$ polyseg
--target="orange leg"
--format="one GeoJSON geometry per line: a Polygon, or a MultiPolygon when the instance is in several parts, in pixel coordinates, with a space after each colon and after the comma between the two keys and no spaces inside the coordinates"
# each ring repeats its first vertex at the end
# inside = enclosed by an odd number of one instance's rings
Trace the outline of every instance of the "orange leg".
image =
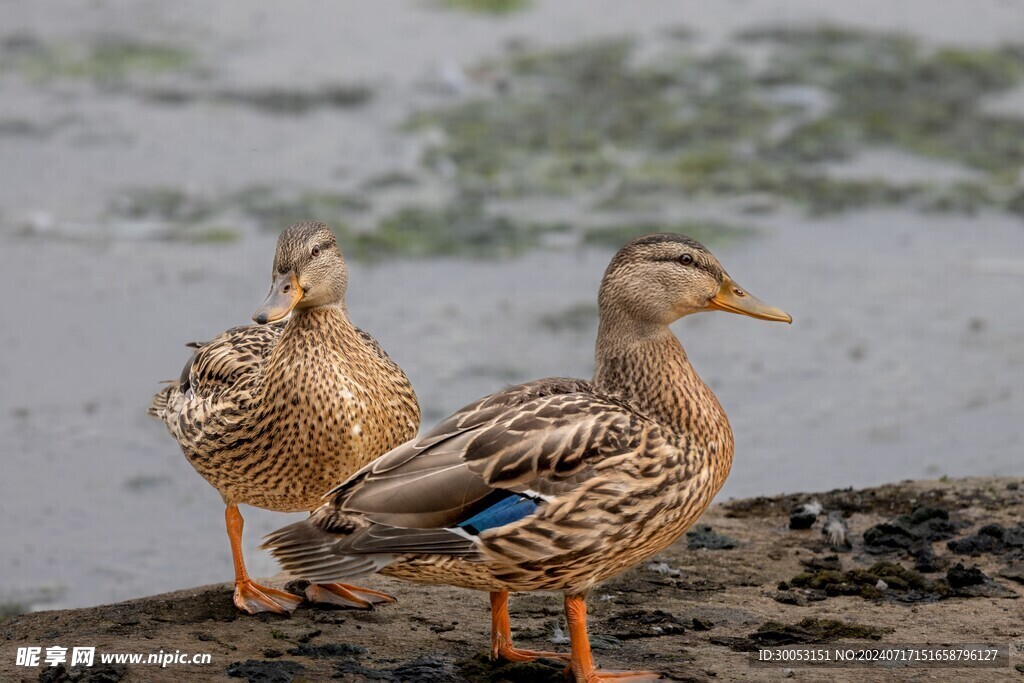
{"type": "Polygon", "coordinates": [[[515,648],[513,644],[508,609],[508,599],[509,595],[507,591],[490,592],[492,627],[491,659],[502,659],[513,662],[523,662],[532,661],[539,658],[552,658],[568,660],[568,655],[561,653],[528,650],[515,648]]]}
{"type": "Polygon", "coordinates": [[[623,672],[606,672],[597,670],[593,663],[586,625],[586,604],[584,595],[566,595],[564,603],[570,636],[571,650],[570,664],[566,673],[571,674],[575,683],[599,683],[603,681],[638,683],[642,681],[663,681],[659,673],[651,671],[623,672]]]}
{"type": "Polygon", "coordinates": [[[260,585],[250,579],[245,568],[241,544],[241,540],[244,521],[236,505],[230,503],[226,509],[225,518],[232,551],[235,573],[235,582],[234,603],[239,609],[252,614],[266,611],[287,614],[294,610],[301,602],[301,598],[292,594],[260,585]]]}
{"type": "Polygon", "coordinates": [[[381,592],[344,583],[331,583],[329,584],[310,584],[305,591],[306,598],[313,603],[327,604],[360,609],[372,609],[377,604],[393,602],[397,602],[396,598],[388,594],[381,592]]]}

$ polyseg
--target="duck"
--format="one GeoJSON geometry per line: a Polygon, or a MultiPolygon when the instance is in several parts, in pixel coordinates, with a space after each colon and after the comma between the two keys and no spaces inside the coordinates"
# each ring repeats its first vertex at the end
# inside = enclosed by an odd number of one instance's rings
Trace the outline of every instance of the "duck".
{"type": "MultiPolygon", "coordinates": [[[[241,544],[244,521],[238,506],[243,504],[281,512],[311,511],[320,506],[324,494],[377,457],[417,435],[420,421],[420,408],[409,378],[373,338],[350,322],[345,299],[349,271],[333,231],[322,222],[301,222],[284,230],[277,241],[270,292],[253,316],[254,324],[232,328],[196,348],[178,378],[156,394],[147,412],[165,423],[191,465],[220,493],[226,506],[225,519],[235,570],[233,602],[242,611],[290,613],[304,598],[257,583],[247,574],[241,544]]],[[[310,601],[366,609],[395,598],[382,592],[340,583],[307,586],[304,597],[310,601]]]]}
{"type": "Polygon", "coordinates": [[[334,581],[378,573],[414,582],[451,585],[490,593],[492,658],[517,661],[553,656],[564,659],[574,680],[584,682],[658,679],[657,671],[607,673],[595,667],[587,635],[586,600],[593,587],[669,547],[702,515],[727,478],[734,455],[734,438],[727,416],[711,389],[699,377],[669,325],[680,318],[703,311],[725,311],[770,321],[793,322],[790,315],[757,299],[738,285],[705,246],[682,234],[660,233],[637,237],[617,252],[604,273],[598,294],[599,322],[592,380],[558,377],[538,380],[502,389],[457,411],[429,431],[373,461],[336,488],[310,517],[269,534],[263,544],[289,573],[314,581],[334,581]],[[562,592],[571,650],[569,654],[519,649],[513,642],[507,605],[510,592],[549,591],[562,592]]]}

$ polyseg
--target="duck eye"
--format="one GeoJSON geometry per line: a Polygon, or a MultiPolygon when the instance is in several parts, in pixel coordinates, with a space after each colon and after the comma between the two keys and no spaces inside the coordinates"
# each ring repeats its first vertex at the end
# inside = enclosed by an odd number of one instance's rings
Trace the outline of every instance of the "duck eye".
{"type": "Polygon", "coordinates": [[[694,262],[694,257],[689,253],[684,253],[679,259],[680,264],[686,266],[691,266],[694,262]]]}
{"type": "Polygon", "coordinates": [[[314,245],[311,251],[311,253],[312,257],[316,257],[321,253],[321,249],[319,245],[314,245]]]}
{"type": "Polygon", "coordinates": [[[284,275],[288,273],[288,268],[283,265],[278,267],[278,273],[282,275],[284,275]]]}

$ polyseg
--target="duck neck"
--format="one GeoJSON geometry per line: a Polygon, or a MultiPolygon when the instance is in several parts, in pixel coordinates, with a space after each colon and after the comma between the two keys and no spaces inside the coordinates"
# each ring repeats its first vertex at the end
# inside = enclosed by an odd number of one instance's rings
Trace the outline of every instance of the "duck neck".
{"type": "Polygon", "coordinates": [[[320,328],[336,330],[342,330],[355,329],[349,320],[346,307],[343,302],[293,310],[284,335],[299,333],[305,330],[320,328]]]}
{"type": "Polygon", "coordinates": [[[598,391],[622,398],[648,416],[679,434],[698,435],[717,420],[725,421],[724,413],[713,394],[693,369],[680,342],[666,324],[641,325],[631,321],[603,320],[599,329],[596,347],[596,369],[593,381],[598,391]]]}
{"type": "Polygon", "coordinates": [[[268,380],[279,379],[285,381],[295,373],[295,359],[310,357],[313,361],[310,366],[323,367],[327,359],[323,354],[326,348],[343,347],[356,340],[358,333],[348,318],[347,311],[343,304],[326,305],[294,310],[268,364],[268,380]]]}

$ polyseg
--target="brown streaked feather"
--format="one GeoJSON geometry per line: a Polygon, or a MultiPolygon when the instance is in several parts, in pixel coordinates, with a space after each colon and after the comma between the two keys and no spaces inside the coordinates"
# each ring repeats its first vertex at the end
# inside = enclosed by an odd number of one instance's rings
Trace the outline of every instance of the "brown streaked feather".
{"type": "Polygon", "coordinates": [[[419,423],[419,408],[409,380],[371,336],[350,324],[342,309],[324,308],[295,313],[290,319],[267,325],[250,325],[230,329],[208,342],[199,344],[177,383],[164,388],[155,396],[149,412],[164,421],[194,467],[229,500],[284,511],[311,510],[320,503],[323,492],[378,455],[414,435],[419,423]]]}
{"type": "MultiPolygon", "coordinates": [[[[633,457],[641,444],[661,440],[659,426],[615,399],[577,391],[588,386],[584,382],[549,384],[514,387],[459,411],[459,419],[449,420],[442,439],[440,429],[397,448],[350,479],[337,493],[334,504],[320,508],[308,522],[326,532],[338,532],[338,521],[348,514],[371,523],[336,543],[336,553],[439,554],[449,556],[479,557],[482,549],[470,539],[447,530],[496,502],[493,495],[501,489],[543,496],[539,511],[516,524],[525,528],[521,535],[507,529],[499,539],[485,531],[480,537],[488,554],[500,550],[508,559],[539,561],[546,556],[558,557],[577,542],[580,529],[592,529],[599,516],[591,499],[621,497],[625,491],[615,486],[614,475],[597,479],[598,486],[585,486],[604,468],[603,464],[633,457]],[[575,540],[550,530],[569,528],[575,540]],[[546,543],[535,543],[530,534],[546,535],[546,543]]],[[[286,536],[275,535],[267,540],[270,546],[288,542],[286,536]]]]}
{"type": "Polygon", "coordinates": [[[270,356],[285,330],[286,321],[264,325],[250,325],[231,328],[208,342],[202,343],[186,366],[188,385],[198,397],[210,397],[222,391],[235,389],[251,377],[258,374],[263,364],[270,356]]]}
{"type": "Polygon", "coordinates": [[[576,392],[586,392],[592,390],[592,384],[583,380],[568,378],[549,378],[513,386],[485,397],[460,409],[444,420],[427,433],[385,454],[356,473],[348,480],[326,494],[338,501],[345,501],[346,493],[368,476],[378,476],[404,465],[423,451],[478,427],[492,424],[510,409],[541,397],[576,392]]]}
{"type": "Polygon", "coordinates": [[[452,556],[477,556],[477,548],[471,540],[457,535],[445,529],[412,529],[374,524],[352,536],[350,542],[346,547],[357,554],[388,554],[403,553],[442,554],[452,556]]]}
{"type": "Polygon", "coordinates": [[[586,459],[617,451],[623,438],[608,436],[618,425],[596,427],[597,418],[608,408],[621,406],[586,393],[560,393],[589,388],[588,382],[557,378],[511,387],[464,408],[423,437],[401,445],[354,475],[331,494],[340,510],[358,513],[377,523],[416,528],[453,526],[476,510],[496,488],[515,490],[529,489],[549,493],[579,483],[586,459]]]}
{"type": "Polygon", "coordinates": [[[282,322],[266,325],[247,325],[229,329],[208,342],[191,342],[185,345],[195,350],[183,368],[176,386],[168,386],[155,396],[147,414],[163,419],[168,406],[173,405],[180,410],[188,410],[184,403],[185,396],[190,389],[196,396],[209,398],[224,390],[238,390],[255,380],[255,376],[270,354],[283,332],[286,322],[282,322]]]}

